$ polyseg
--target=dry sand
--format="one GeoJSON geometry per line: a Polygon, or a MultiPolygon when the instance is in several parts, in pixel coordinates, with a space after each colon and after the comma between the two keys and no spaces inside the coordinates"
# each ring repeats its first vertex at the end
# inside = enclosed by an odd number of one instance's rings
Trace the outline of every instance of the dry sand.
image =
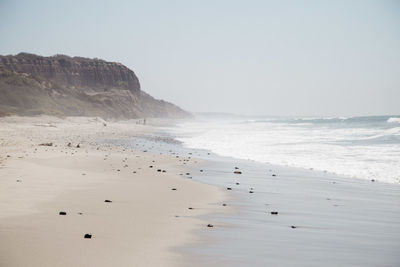
{"type": "Polygon", "coordinates": [[[211,212],[218,212],[220,208],[217,204],[225,198],[224,192],[214,187],[183,178],[177,174],[183,171],[180,161],[176,158],[149,154],[100,143],[99,140],[110,138],[119,139],[152,131],[153,127],[124,122],[108,122],[104,127],[104,120],[93,118],[73,118],[59,119],[51,117],[24,118],[20,117],[8,117],[0,119],[0,266],[166,266],[175,265],[182,260],[180,255],[174,252],[174,248],[198,241],[197,237],[194,233],[200,229],[212,231],[198,216],[211,212]],[[92,239],[83,239],[86,233],[92,234],[92,239]],[[40,146],[39,144],[52,142],[53,146],[40,146]],[[68,215],[59,215],[59,211],[65,211],[68,215]],[[167,172],[157,172],[158,168],[167,172]],[[106,198],[113,202],[105,203],[106,198]]]}

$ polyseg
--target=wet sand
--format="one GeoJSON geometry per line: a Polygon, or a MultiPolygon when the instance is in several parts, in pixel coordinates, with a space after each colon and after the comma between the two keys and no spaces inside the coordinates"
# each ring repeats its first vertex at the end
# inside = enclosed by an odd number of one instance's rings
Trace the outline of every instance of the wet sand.
{"type": "Polygon", "coordinates": [[[183,171],[182,167],[198,164],[188,160],[184,162],[175,156],[155,155],[140,149],[134,150],[101,142],[101,140],[117,140],[151,132],[153,127],[120,122],[107,122],[93,118],[68,118],[64,120],[48,117],[24,118],[10,117],[0,119],[0,266],[174,266],[183,262],[182,256],[175,248],[199,241],[195,229],[208,229],[209,222],[198,217],[211,212],[219,213],[220,204],[225,198],[225,192],[216,187],[200,183],[180,176],[183,171]],[[91,238],[83,238],[90,233],[91,238]]]}
{"type": "Polygon", "coordinates": [[[182,248],[181,253],[197,260],[193,266],[325,266],[333,267],[338,266],[399,266],[400,262],[400,186],[396,184],[390,184],[337,176],[331,174],[238,160],[227,158],[215,157],[204,166],[195,166],[196,169],[202,168],[203,172],[193,171],[193,179],[227,189],[227,193],[232,196],[226,203],[228,207],[235,208],[238,213],[205,215],[204,219],[220,226],[212,232],[197,231],[205,242],[200,245],[194,245],[182,248]],[[238,166],[243,174],[237,175],[233,174],[234,166],[238,166]]]}

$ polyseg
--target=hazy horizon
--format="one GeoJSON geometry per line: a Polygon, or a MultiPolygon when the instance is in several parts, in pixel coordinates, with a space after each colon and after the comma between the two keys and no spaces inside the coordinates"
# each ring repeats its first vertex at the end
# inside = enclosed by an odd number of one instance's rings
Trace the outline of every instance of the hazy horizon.
{"type": "Polygon", "coordinates": [[[0,33],[2,37],[0,44],[0,54],[4,55],[25,52],[48,56],[59,54],[96,58],[120,62],[134,71],[140,80],[142,89],[157,98],[169,101],[191,112],[224,112],[245,115],[276,116],[341,116],[396,115],[400,113],[400,2],[390,1],[205,1],[119,1],[115,3],[104,1],[6,1],[0,1],[0,33]]]}

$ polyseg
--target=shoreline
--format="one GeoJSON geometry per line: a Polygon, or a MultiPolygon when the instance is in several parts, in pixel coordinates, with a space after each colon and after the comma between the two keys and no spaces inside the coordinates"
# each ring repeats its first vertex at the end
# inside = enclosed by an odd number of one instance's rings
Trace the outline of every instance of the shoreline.
{"type": "Polygon", "coordinates": [[[9,117],[0,119],[1,152],[0,185],[0,265],[11,266],[112,266],[151,265],[174,266],[183,259],[176,249],[178,247],[199,241],[199,237],[194,234],[197,228],[206,228],[207,222],[198,217],[217,210],[220,206],[215,204],[224,200],[225,193],[216,187],[185,179],[179,175],[189,163],[184,165],[176,157],[146,153],[98,142],[107,139],[121,139],[143,134],[153,130],[153,126],[143,126],[130,123],[107,122],[94,118],[75,118],[59,119],[51,117],[9,117]],[[93,234],[90,240],[83,238],[86,233],[93,234]],[[53,143],[52,146],[38,145],[43,143],[53,143]],[[58,215],[62,210],[68,215],[58,215]],[[158,168],[167,172],[157,172],[158,168]],[[113,201],[106,204],[105,199],[113,201]]]}
{"type": "MultiPolygon", "coordinates": [[[[200,228],[195,230],[195,234],[204,242],[192,243],[178,249],[184,257],[181,266],[191,260],[191,266],[266,266],[360,266],[398,266],[400,259],[397,252],[400,247],[400,208],[397,204],[400,200],[400,186],[396,184],[352,178],[314,170],[289,167],[219,156],[208,150],[192,149],[178,144],[156,143],[149,137],[147,147],[154,147],[154,152],[169,154],[189,155],[202,161],[202,165],[193,165],[190,179],[219,187],[228,195],[224,202],[228,212],[207,213],[200,218],[214,224],[214,231],[206,231],[200,228]],[[241,174],[234,174],[236,167],[240,168],[241,174]]],[[[158,135],[165,139],[171,138],[169,130],[160,128],[158,135]]]]}

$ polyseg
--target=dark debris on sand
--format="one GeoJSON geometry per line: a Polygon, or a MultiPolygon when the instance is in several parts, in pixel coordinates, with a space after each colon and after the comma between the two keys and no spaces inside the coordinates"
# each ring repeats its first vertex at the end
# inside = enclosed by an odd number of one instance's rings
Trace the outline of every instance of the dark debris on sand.
{"type": "Polygon", "coordinates": [[[84,237],[86,239],[91,239],[92,238],[92,234],[85,234],[84,237]]]}

